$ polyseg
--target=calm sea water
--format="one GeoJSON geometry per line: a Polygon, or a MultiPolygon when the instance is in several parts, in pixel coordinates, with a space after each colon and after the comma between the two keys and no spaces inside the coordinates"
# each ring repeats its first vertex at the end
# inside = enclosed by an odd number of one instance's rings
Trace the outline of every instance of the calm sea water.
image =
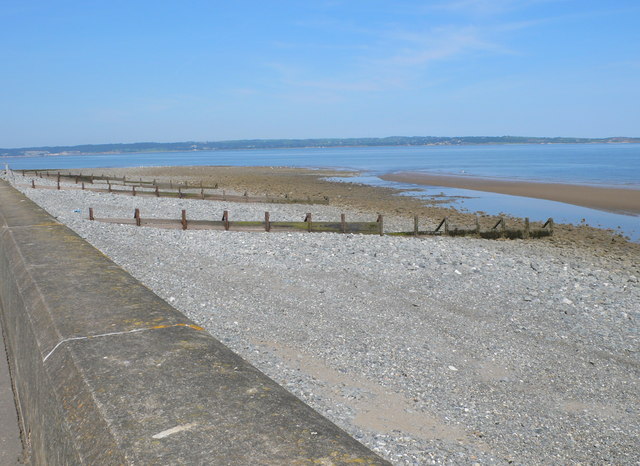
{"type": "Polygon", "coordinates": [[[616,229],[640,241],[640,217],[614,214],[554,202],[511,196],[447,188],[435,188],[386,182],[378,179],[376,175],[397,171],[418,171],[509,179],[616,186],[640,189],[640,144],[569,144],[565,145],[514,145],[456,146],[322,148],[161,153],[74,156],[0,158],[3,167],[6,162],[14,169],[50,168],[54,169],[147,166],[229,165],[234,166],[288,166],[297,167],[355,169],[367,172],[358,181],[379,185],[421,189],[409,194],[427,197],[435,193],[447,195],[456,207],[472,211],[480,210],[493,214],[504,213],[538,219],[553,217],[558,222],[580,223],[584,219],[590,225],[616,229]]]}

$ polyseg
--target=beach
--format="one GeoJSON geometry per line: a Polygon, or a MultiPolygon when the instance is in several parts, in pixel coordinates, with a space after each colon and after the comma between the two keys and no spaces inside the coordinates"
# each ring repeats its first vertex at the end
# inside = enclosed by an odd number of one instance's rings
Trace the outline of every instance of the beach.
{"type": "Polygon", "coordinates": [[[163,230],[88,221],[89,206],[101,217],[131,217],[135,207],[148,217],[178,218],[184,208],[191,219],[218,218],[225,209],[237,220],[257,220],[270,210],[273,219],[295,220],[312,211],[319,221],[338,218],[341,213],[356,221],[384,213],[389,230],[410,227],[414,211],[432,226],[444,214],[462,224],[476,217],[436,204],[428,205],[390,189],[324,180],[334,172],[281,168],[169,168],[113,169],[118,176],[216,181],[223,189],[287,195],[293,198],[329,196],[330,205],[243,203],[129,196],[83,191],[66,181],[67,190],[30,189],[28,178],[15,177],[22,191],[162,297],[248,361],[359,440],[395,464],[564,464],[569,463],[632,464],[638,462],[637,439],[640,434],[638,411],[640,365],[638,331],[640,300],[639,246],[603,230],[559,225],[554,237],[534,240],[490,240],[442,237],[410,238],[327,233],[287,233],[163,230]]]}
{"type": "Polygon", "coordinates": [[[588,185],[533,182],[493,179],[470,176],[457,176],[410,172],[400,172],[381,176],[384,180],[430,186],[437,186],[457,188],[511,195],[548,200],[628,215],[640,215],[640,189],[628,189],[616,187],[604,187],[588,185]]]}

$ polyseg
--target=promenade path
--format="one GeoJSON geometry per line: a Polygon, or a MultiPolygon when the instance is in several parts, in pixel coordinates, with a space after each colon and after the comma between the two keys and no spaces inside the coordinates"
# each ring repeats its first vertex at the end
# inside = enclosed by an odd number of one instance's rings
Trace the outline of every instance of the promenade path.
{"type": "Polygon", "coordinates": [[[22,452],[22,445],[20,441],[16,410],[10,378],[2,331],[0,333],[0,434],[0,465],[12,466],[20,464],[19,459],[22,452]]]}

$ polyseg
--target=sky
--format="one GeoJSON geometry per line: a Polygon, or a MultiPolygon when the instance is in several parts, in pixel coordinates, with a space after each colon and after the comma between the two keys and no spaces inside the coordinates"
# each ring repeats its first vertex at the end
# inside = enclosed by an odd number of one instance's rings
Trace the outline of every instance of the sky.
{"type": "Polygon", "coordinates": [[[174,1],[152,0],[0,0],[0,148],[152,141],[215,141],[231,139],[416,136],[497,136],[640,137],[640,0],[260,0],[188,0],[174,1]]]}

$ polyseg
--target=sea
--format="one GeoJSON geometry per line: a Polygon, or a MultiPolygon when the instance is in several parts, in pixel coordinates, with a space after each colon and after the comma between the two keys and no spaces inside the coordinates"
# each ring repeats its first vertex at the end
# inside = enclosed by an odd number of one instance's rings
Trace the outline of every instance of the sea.
{"type": "Polygon", "coordinates": [[[282,166],[308,168],[329,168],[341,170],[357,170],[362,174],[355,178],[334,178],[339,181],[359,182],[379,186],[387,186],[405,190],[403,194],[427,199],[434,198],[447,200],[456,209],[472,212],[481,211],[492,215],[505,214],[539,220],[553,217],[556,223],[584,224],[613,230],[628,237],[633,241],[640,242],[640,217],[613,213],[551,201],[460,189],[391,182],[378,179],[379,175],[403,171],[472,176],[487,178],[618,187],[640,189],[640,144],[515,144],[509,145],[418,146],[324,148],[266,149],[81,155],[0,157],[0,163],[14,169],[93,169],[115,167],[225,165],[230,166],[282,166]]]}

